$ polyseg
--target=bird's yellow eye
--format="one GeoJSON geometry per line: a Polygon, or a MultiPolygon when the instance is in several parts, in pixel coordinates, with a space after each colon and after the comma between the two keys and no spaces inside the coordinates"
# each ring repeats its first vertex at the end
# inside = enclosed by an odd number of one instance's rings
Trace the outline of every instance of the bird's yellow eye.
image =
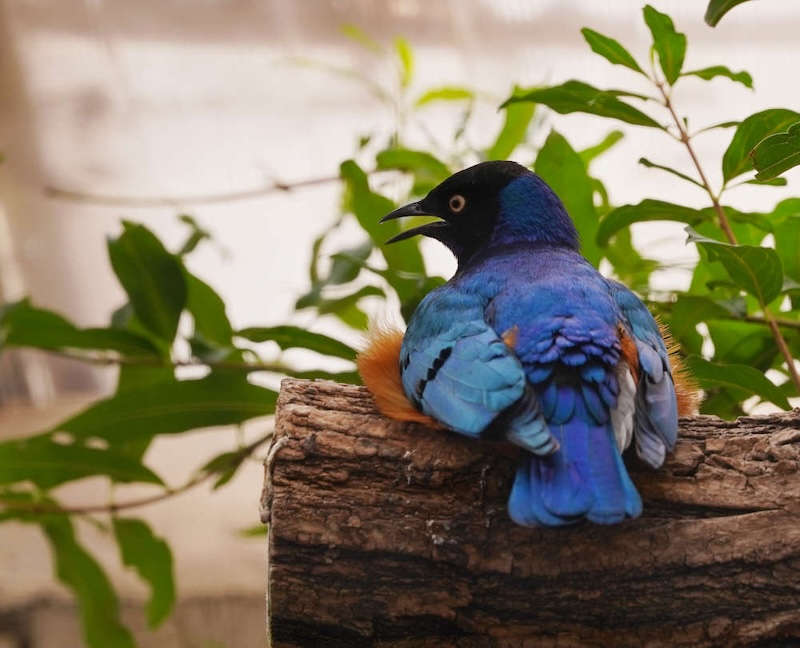
{"type": "Polygon", "coordinates": [[[459,213],[465,208],[466,204],[466,200],[463,196],[459,194],[454,194],[449,200],[449,206],[450,210],[454,213],[459,213]]]}

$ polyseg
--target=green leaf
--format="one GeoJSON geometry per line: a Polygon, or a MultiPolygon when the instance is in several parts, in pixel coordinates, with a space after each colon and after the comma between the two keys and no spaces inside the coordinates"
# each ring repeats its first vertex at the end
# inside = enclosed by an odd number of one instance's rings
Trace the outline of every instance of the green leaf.
{"type": "Polygon", "coordinates": [[[427,276],[417,282],[417,290],[401,302],[401,313],[405,321],[409,321],[414,312],[419,304],[426,295],[433,290],[439,287],[445,283],[445,279],[438,276],[427,276]]]}
{"type": "MultiPolygon", "coordinates": [[[[762,231],[761,233],[751,231],[746,240],[742,240],[743,243],[759,243],[763,237],[763,232],[772,232],[773,230],[769,215],[758,212],[741,212],[733,208],[727,206],[723,208],[727,214],[729,221],[736,224],[748,224],[762,231]]],[[[712,236],[709,238],[716,238],[716,236],[712,236]]],[[[734,231],[736,234],[736,227],[734,231]]]]}
{"type": "Polygon", "coordinates": [[[97,402],[82,412],[55,426],[52,431],[65,431],[80,439],[98,437],[114,443],[161,434],[171,434],[199,428],[239,423],[251,418],[273,413],[277,397],[277,392],[248,383],[244,378],[235,379],[232,375],[220,376],[212,374],[202,379],[179,381],[153,385],[137,389],[129,389],[97,402]]]}
{"type": "Polygon", "coordinates": [[[563,114],[582,112],[615,119],[632,124],[664,129],[658,122],[629,104],[618,99],[616,91],[604,91],[579,81],[571,80],[556,86],[517,92],[502,104],[501,108],[520,102],[529,101],[545,105],[559,113],[563,114]]]}
{"type": "Polygon", "coordinates": [[[757,144],[750,154],[754,166],[757,171],[756,179],[760,181],[770,181],[791,168],[800,164],[800,121],[787,128],[786,132],[777,133],[767,137],[757,144]]]}
{"type": "MultiPolygon", "coordinates": [[[[121,393],[128,390],[140,390],[175,381],[173,367],[155,367],[128,365],[122,365],[119,369],[116,393],[121,393]]],[[[115,444],[114,449],[118,452],[140,461],[149,447],[154,435],[141,435],[140,437],[115,444]]]]}
{"type": "Polygon", "coordinates": [[[264,538],[267,536],[268,526],[267,524],[259,524],[253,526],[242,529],[237,532],[237,536],[244,538],[264,538]]]}
{"type": "Polygon", "coordinates": [[[495,141],[486,153],[486,160],[506,160],[511,154],[526,138],[529,126],[535,111],[535,104],[524,102],[511,104],[506,108],[504,123],[495,141]]]}
{"type": "Polygon", "coordinates": [[[329,285],[338,285],[352,281],[358,276],[361,266],[350,259],[366,260],[370,255],[373,249],[372,241],[368,239],[357,246],[343,250],[331,256],[333,262],[326,277],[320,278],[318,271],[318,261],[320,247],[327,233],[315,240],[312,251],[312,260],[309,275],[312,281],[312,286],[309,292],[297,299],[296,308],[300,308],[317,305],[323,300],[322,293],[324,288],[329,285]]]}
{"type": "Polygon", "coordinates": [[[118,239],[108,239],[109,256],[115,273],[128,295],[136,316],[148,330],[166,342],[171,342],[175,336],[180,315],[186,303],[187,291],[182,265],[177,257],[169,253],[155,235],[142,225],[123,221],[123,232],[118,239]]]}
{"type": "Polygon", "coordinates": [[[142,387],[160,383],[169,382],[174,380],[174,370],[172,366],[151,366],[123,365],[119,368],[117,386],[117,391],[123,391],[129,389],[142,387]]]}
{"type": "Polygon", "coordinates": [[[705,15],[705,21],[710,27],[715,27],[723,16],[735,6],[749,0],[710,0],[705,15]]]}
{"type": "Polygon", "coordinates": [[[760,186],[786,186],[789,182],[785,179],[787,178],[779,177],[762,180],[756,178],[747,181],[743,184],[748,184],[760,186]]]}
{"type": "Polygon", "coordinates": [[[703,185],[693,178],[683,173],[669,167],[652,162],[646,158],[641,157],[638,162],[644,166],[650,168],[654,168],[662,170],[672,174],[697,186],[704,190],[703,185]]]}
{"type": "Polygon", "coordinates": [[[205,240],[211,240],[212,237],[210,232],[201,227],[191,215],[187,214],[180,214],[178,217],[181,222],[189,226],[190,232],[187,238],[177,253],[178,256],[183,256],[193,252],[200,243],[205,240]]]}
{"type": "Polygon", "coordinates": [[[749,153],[759,142],[770,135],[784,131],[800,119],[800,113],[785,109],[768,109],[749,116],[739,124],[727,149],[724,154],[722,166],[723,176],[726,183],[733,178],[745,173],[753,168],[749,153]]]}
{"type": "Polygon", "coordinates": [[[68,518],[51,516],[40,526],[50,543],[55,567],[56,577],[73,592],[77,601],[82,627],[88,648],[136,648],[131,633],[120,623],[118,599],[102,568],[86,550],[77,542],[71,522],[68,518]]]}
{"type": "Polygon", "coordinates": [[[588,168],[592,161],[609,150],[624,138],[624,133],[619,130],[612,130],[599,143],[595,145],[582,150],[579,154],[584,163],[588,168]]]}
{"type": "Polygon", "coordinates": [[[741,364],[749,366],[763,372],[772,367],[776,359],[782,360],[769,328],[763,324],[729,320],[707,321],[709,333],[715,349],[714,361],[731,364],[741,364]]]}
{"type": "MultiPolygon", "coordinates": [[[[354,161],[349,160],[342,163],[340,167],[341,177],[345,182],[348,199],[347,206],[384,257],[389,267],[399,271],[421,274],[425,274],[425,265],[416,240],[410,239],[389,245],[384,242],[401,231],[401,225],[396,219],[380,225],[379,220],[385,215],[394,209],[395,205],[392,201],[370,189],[366,175],[354,161]]],[[[390,282],[401,301],[413,294],[415,287],[413,280],[396,279],[390,282]]]]}
{"type": "Polygon", "coordinates": [[[160,478],[136,459],[114,451],[87,447],[76,443],[64,444],[54,442],[49,434],[0,443],[0,484],[27,480],[43,488],[50,488],[66,482],[97,475],[105,475],[119,482],[137,482],[157,484],[163,484],[160,478]]]}
{"type": "Polygon", "coordinates": [[[646,293],[649,288],[649,276],[659,265],[657,261],[642,257],[632,244],[630,229],[623,229],[613,236],[609,244],[604,250],[604,255],[613,266],[614,274],[618,279],[630,288],[638,292],[646,293]]]}
{"type": "Polygon", "coordinates": [[[686,359],[691,373],[697,380],[702,388],[709,389],[716,387],[729,387],[744,390],[749,394],[754,394],[784,409],[792,409],[786,398],[777,386],[767,379],[761,371],[746,365],[713,363],[696,356],[690,356],[686,359]]]}
{"type": "Polygon", "coordinates": [[[667,14],[661,13],[650,5],[646,5],[643,10],[644,19],[653,36],[653,45],[658,56],[661,68],[668,83],[672,85],[676,82],[680,74],[686,52],[687,42],[685,34],[676,31],[672,20],[667,14]]]}
{"type": "Polygon", "coordinates": [[[742,122],[733,120],[718,123],[705,127],[695,132],[694,135],[695,135],[717,129],[724,129],[731,128],[737,126],[742,122]]]}
{"type": "Polygon", "coordinates": [[[391,148],[378,153],[376,157],[377,169],[383,170],[392,169],[398,169],[413,174],[414,182],[412,193],[416,195],[423,195],[452,174],[448,166],[431,154],[425,151],[419,151],[402,148],[391,148]]]}
{"type": "Polygon", "coordinates": [[[349,23],[341,25],[340,30],[342,34],[354,42],[376,53],[380,53],[383,51],[383,47],[375,40],[371,37],[362,29],[354,24],[349,23]]]}
{"type": "MultiPolygon", "coordinates": [[[[318,312],[323,315],[328,314],[334,315],[346,324],[360,330],[365,330],[368,325],[368,317],[357,305],[362,298],[373,296],[386,298],[384,291],[377,286],[364,286],[353,293],[339,298],[323,299],[317,306],[318,312]]],[[[414,293],[409,291],[410,285],[403,281],[403,295],[411,295],[414,293]]],[[[403,300],[409,297],[405,296],[403,300]]]]}
{"type": "Polygon", "coordinates": [[[739,287],[756,298],[763,309],[780,294],[783,282],[783,270],[780,258],[774,249],[747,245],[731,245],[703,237],[688,226],[687,231],[689,235],[687,242],[694,242],[705,249],[711,261],[720,261],[729,275],[739,287]]]}
{"type": "Polygon", "coordinates": [[[217,292],[206,283],[185,270],[185,275],[188,292],[187,308],[194,319],[195,334],[200,336],[205,340],[219,346],[226,347],[232,344],[233,329],[227,316],[225,304],[217,292]]]}
{"type": "Polygon", "coordinates": [[[364,260],[369,257],[373,249],[373,245],[370,240],[366,240],[354,247],[343,250],[339,253],[331,255],[332,260],[331,269],[321,285],[340,285],[346,283],[355,279],[359,271],[358,265],[337,258],[337,254],[345,254],[351,257],[364,260]]]}
{"type": "Polygon", "coordinates": [[[400,79],[401,87],[405,88],[409,85],[413,77],[414,67],[414,57],[412,48],[408,41],[400,36],[394,39],[394,47],[400,63],[400,79]]]}
{"type": "Polygon", "coordinates": [[[288,325],[270,327],[251,327],[237,331],[236,335],[258,343],[269,341],[274,342],[282,349],[293,348],[305,348],[323,354],[351,360],[355,359],[356,351],[344,343],[326,335],[309,331],[307,329],[288,325]]]}
{"type": "MultiPolygon", "coordinates": [[[[791,198],[780,202],[773,211],[771,217],[775,222],[774,229],[775,249],[782,262],[785,275],[795,281],[800,282],[800,244],[800,198],[791,198]]],[[[790,297],[794,308],[800,308],[800,296],[793,296],[790,297]]]]}
{"type": "Polygon", "coordinates": [[[442,86],[430,89],[421,95],[415,102],[415,106],[421,107],[434,102],[443,101],[456,101],[473,100],[476,94],[468,88],[459,86],[442,86]]]}
{"type": "MultiPolygon", "coordinates": [[[[411,295],[401,302],[401,313],[406,320],[410,318],[418,304],[427,293],[445,283],[445,279],[438,276],[429,276],[393,270],[392,268],[382,269],[374,267],[362,260],[353,259],[353,263],[358,263],[360,267],[365,269],[383,278],[388,282],[396,278],[410,279],[416,281],[416,292],[411,295]]],[[[351,382],[348,379],[343,382],[351,382]]]]}
{"type": "Polygon", "coordinates": [[[174,606],[176,594],[173,573],[173,558],[168,544],[162,539],[154,535],[149,526],[143,520],[113,517],[112,521],[114,533],[119,547],[123,564],[136,570],[141,578],[149,585],[151,593],[147,606],[148,625],[152,628],[157,627],[168,617],[174,606]]]}
{"type": "Polygon", "coordinates": [[[574,151],[565,138],[556,131],[552,131],[537,156],[534,167],[537,174],[542,177],[562,200],[577,228],[582,244],[582,253],[593,265],[597,266],[602,255],[597,245],[598,216],[594,206],[593,197],[594,192],[592,179],[588,175],[585,164],[578,153],[574,151]]]}
{"type": "Polygon", "coordinates": [[[699,322],[735,319],[740,318],[746,314],[746,307],[743,299],[729,300],[716,300],[706,296],[681,293],[671,308],[672,316],[670,331],[678,339],[683,339],[691,333],[699,322]]]}
{"type": "Polygon", "coordinates": [[[619,42],[613,39],[588,28],[582,28],[581,32],[593,51],[606,59],[613,64],[617,64],[622,65],[641,74],[645,74],[633,57],[619,42]]]}
{"type": "Polygon", "coordinates": [[[27,347],[56,350],[69,349],[112,351],[131,356],[157,355],[158,351],[150,340],[134,333],[116,328],[94,328],[80,329],[55,312],[34,307],[27,298],[17,302],[3,305],[0,309],[0,345],[27,347]]]}
{"type": "Polygon", "coordinates": [[[229,482],[234,475],[236,471],[245,459],[246,455],[239,451],[229,451],[220,454],[208,461],[200,470],[201,473],[208,474],[219,473],[219,476],[212,487],[213,491],[229,482]]]}
{"type": "Polygon", "coordinates": [[[717,65],[705,68],[684,72],[680,75],[684,77],[689,76],[696,76],[702,79],[707,80],[722,76],[739,83],[753,90],[753,81],[751,75],[745,71],[733,72],[727,66],[717,65]]]}
{"type": "Polygon", "coordinates": [[[611,236],[620,230],[636,222],[657,221],[676,221],[694,225],[712,216],[710,210],[698,210],[675,204],[658,200],[647,199],[635,205],[624,205],[613,210],[601,221],[597,233],[597,243],[602,247],[606,246],[611,236]]]}

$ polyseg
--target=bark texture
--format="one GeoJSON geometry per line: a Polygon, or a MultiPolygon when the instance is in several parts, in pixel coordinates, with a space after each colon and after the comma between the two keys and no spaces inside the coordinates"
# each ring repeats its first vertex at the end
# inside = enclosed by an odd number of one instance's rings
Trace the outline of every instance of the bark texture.
{"type": "Polygon", "coordinates": [[[645,502],[642,518],[609,528],[588,524],[562,529],[530,529],[517,526],[507,517],[506,502],[517,459],[517,451],[505,445],[471,441],[452,434],[388,420],[376,412],[369,393],[362,387],[285,379],[278,403],[275,444],[262,499],[263,517],[270,522],[268,588],[273,647],[398,647],[681,646],[800,646],[800,411],[728,421],[706,416],[682,419],[678,447],[661,471],[651,471],[631,457],[625,459],[645,502]]]}

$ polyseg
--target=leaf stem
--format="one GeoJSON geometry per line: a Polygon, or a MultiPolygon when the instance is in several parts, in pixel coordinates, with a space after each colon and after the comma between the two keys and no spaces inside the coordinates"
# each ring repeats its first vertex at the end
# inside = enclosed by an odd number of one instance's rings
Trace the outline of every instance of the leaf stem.
{"type": "Polygon", "coordinates": [[[713,191],[702,167],[691,144],[691,137],[674,110],[670,96],[665,90],[663,81],[655,81],[655,84],[659,90],[663,99],[663,104],[670,113],[679,134],[678,140],[683,143],[687,150],[700,177],[702,185],[709,196],[719,221],[719,225],[728,240],[729,243],[736,245],[737,241],[723,208],[719,201],[719,197],[713,191]]]}
{"type": "Polygon", "coordinates": [[[785,360],[789,374],[793,382],[798,393],[800,394],[800,377],[791,352],[779,328],[779,326],[773,314],[765,307],[764,310],[764,317],[768,324],[779,349],[785,360]]]}
{"type": "MultiPolygon", "coordinates": [[[[162,501],[181,494],[207,481],[219,473],[215,471],[199,472],[178,488],[169,488],[157,494],[116,503],[92,504],[72,506],[55,506],[43,503],[30,504],[16,501],[0,501],[6,509],[19,510],[35,514],[54,514],[83,515],[95,513],[114,513],[118,511],[144,506],[162,501]]],[[[248,457],[259,447],[272,438],[273,432],[271,431],[241,449],[238,454],[248,457]]]]}

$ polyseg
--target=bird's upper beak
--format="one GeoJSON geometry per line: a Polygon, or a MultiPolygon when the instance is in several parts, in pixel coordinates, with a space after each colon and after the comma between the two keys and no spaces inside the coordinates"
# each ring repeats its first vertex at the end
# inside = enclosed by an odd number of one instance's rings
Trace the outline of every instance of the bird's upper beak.
{"type": "Polygon", "coordinates": [[[430,215],[421,205],[422,201],[418,201],[406,205],[391,212],[380,219],[379,223],[384,223],[388,221],[408,216],[423,215],[430,215]]]}
{"type": "MultiPolygon", "coordinates": [[[[388,240],[387,244],[393,243],[407,239],[417,235],[424,235],[439,239],[446,229],[450,227],[448,223],[444,221],[435,221],[404,231],[388,240]]],[[[396,209],[385,216],[379,221],[382,223],[399,218],[413,216],[432,215],[424,207],[421,201],[417,201],[396,209]]]]}

